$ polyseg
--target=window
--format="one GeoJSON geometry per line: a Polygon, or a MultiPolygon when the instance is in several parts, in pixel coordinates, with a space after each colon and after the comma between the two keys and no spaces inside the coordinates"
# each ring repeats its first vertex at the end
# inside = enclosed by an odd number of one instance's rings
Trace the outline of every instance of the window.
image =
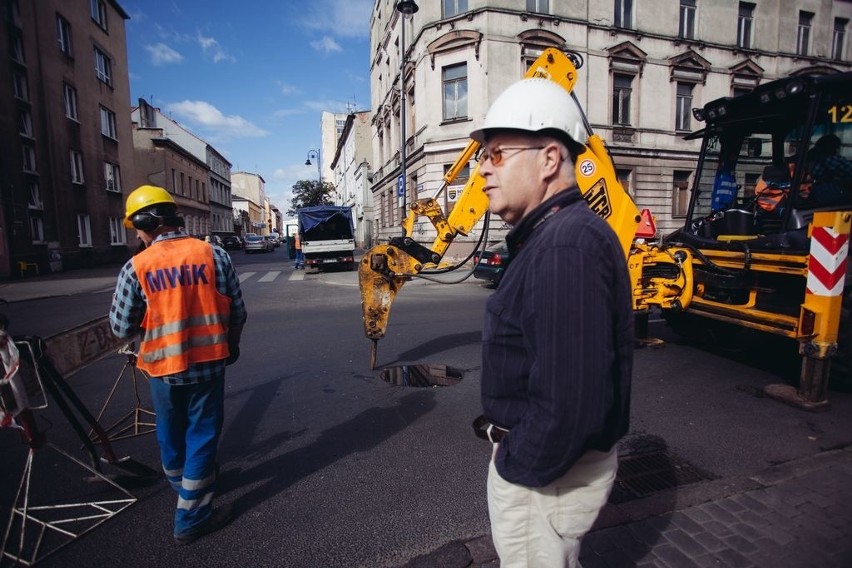
{"type": "Polygon", "coordinates": [[[693,84],[688,83],[677,82],[676,109],[676,130],[681,131],[689,131],[691,127],[690,117],[691,113],[693,84]]]}
{"type": "Polygon", "coordinates": [[[38,215],[30,215],[30,227],[32,242],[35,243],[42,243],[44,240],[44,236],[43,221],[41,217],[37,214],[38,215]]]}
{"type": "Polygon", "coordinates": [[[64,86],[64,95],[65,111],[66,117],[76,120],[78,119],[77,104],[77,94],[75,88],[65,83],[64,86]]]}
{"type": "Polygon", "coordinates": [[[753,173],[745,173],[745,178],[744,180],[742,200],[745,202],[747,202],[754,197],[755,193],[755,188],[757,184],[761,174],[753,173]]]}
{"type": "Polygon", "coordinates": [[[90,217],[86,214],[78,214],[77,216],[79,247],[92,247],[90,217]]]}
{"type": "Polygon", "coordinates": [[[35,181],[30,181],[29,183],[30,195],[28,203],[28,207],[31,209],[43,209],[43,203],[40,195],[40,191],[39,184],[35,181]]]}
{"type": "Polygon", "coordinates": [[[635,197],[633,190],[631,181],[632,177],[632,170],[624,169],[616,168],[616,176],[618,180],[621,184],[625,192],[629,194],[631,197],[635,197]]]}
{"type": "Polygon", "coordinates": [[[467,0],[443,0],[442,5],[443,11],[442,18],[448,18],[460,14],[468,10],[468,4],[467,0]]]}
{"type": "Polygon", "coordinates": [[[466,63],[443,68],[442,72],[443,94],[443,120],[449,120],[461,119],[467,117],[467,68],[466,63]]]}
{"type": "Polygon", "coordinates": [[[71,170],[71,179],[72,183],[80,184],[84,183],[83,164],[83,157],[81,153],[72,149],[70,152],[71,170]]]}
{"type": "Polygon", "coordinates": [[[36,156],[35,149],[31,146],[25,144],[22,147],[23,171],[33,173],[37,173],[37,169],[36,156]]]}
{"type": "Polygon", "coordinates": [[[28,83],[25,73],[16,70],[13,74],[14,90],[15,97],[24,101],[29,101],[28,83]]]}
{"type": "Polygon", "coordinates": [[[696,4],[696,0],[680,0],[679,37],[685,39],[695,39],[695,26],[696,4]]]}
{"type": "Polygon", "coordinates": [[[90,0],[92,20],[96,22],[103,30],[107,30],[106,8],[103,0],[90,0]]]}
{"type": "Polygon", "coordinates": [[[842,60],[843,56],[845,39],[845,30],[849,20],[842,18],[835,18],[834,23],[834,27],[832,40],[831,57],[835,60],[842,60]]]}
{"type": "Polygon", "coordinates": [[[104,135],[117,140],[116,125],[116,117],[114,112],[105,107],[100,106],[101,132],[104,135]]]}
{"type": "Polygon", "coordinates": [[[804,56],[808,56],[809,49],[811,25],[814,14],[806,11],[799,11],[799,20],[797,32],[797,46],[796,51],[797,55],[804,56]]]}
{"type": "Polygon", "coordinates": [[[745,49],[751,48],[752,44],[752,35],[753,17],[755,4],[744,2],[740,2],[738,16],[737,39],[737,47],[745,49]]]}
{"type": "Polygon", "coordinates": [[[12,37],[12,51],[11,55],[13,60],[21,64],[25,63],[24,55],[23,42],[22,36],[16,33],[12,37]]]}
{"type": "Polygon", "coordinates": [[[18,117],[19,133],[24,136],[31,138],[33,137],[33,133],[32,120],[29,110],[23,109],[19,109],[18,113],[18,117]]]}
{"type": "Polygon", "coordinates": [[[97,78],[111,87],[111,60],[103,51],[96,47],[94,49],[96,73],[97,78]]]}
{"type": "Polygon", "coordinates": [[[675,170],[673,174],[672,217],[685,217],[688,211],[690,194],[689,189],[689,179],[692,171],[683,171],[675,170]]]}
{"type": "Polygon", "coordinates": [[[526,12],[549,14],[549,0],[527,0],[526,5],[526,12]]]}
{"type": "Polygon", "coordinates": [[[126,244],[126,231],[124,227],[122,218],[111,217],[109,220],[110,226],[110,245],[122,245],[126,244]]]}
{"type": "Polygon", "coordinates": [[[632,10],[633,0],[614,0],[614,26],[620,28],[632,29],[632,10]]]}
{"type": "Polygon", "coordinates": [[[70,24],[66,19],[59,15],[57,15],[57,39],[59,48],[61,52],[69,56],[72,56],[71,32],[71,28],[70,24]]]}
{"type": "Polygon", "coordinates": [[[108,162],[104,162],[104,169],[105,187],[107,191],[121,192],[120,171],[119,165],[108,162]]]}
{"type": "Polygon", "coordinates": [[[613,79],[612,120],[614,125],[630,125],[630,113],[633,76],[621,74],[614,74],[613,79]]]}

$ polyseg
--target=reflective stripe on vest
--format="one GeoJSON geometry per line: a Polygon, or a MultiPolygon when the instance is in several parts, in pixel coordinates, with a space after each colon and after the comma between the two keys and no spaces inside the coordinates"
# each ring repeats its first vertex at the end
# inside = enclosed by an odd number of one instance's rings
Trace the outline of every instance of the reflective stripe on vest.
{"type": "Polygon", "coordinates": [[[141,326],[144,330],[137,366],[155,377],[177,374],[186,371],[191,364],[225,359],[229,354],[227,341],[231,299],[218,292],[215,281],[215,262],[211,245],[197,239],[186,237],[159,241],[133,258],[133,266],[147,301],[147,307],[141,326]]]}
{"type": "Polygon", "coordinates": [[[768,212],[774,212],[789,194],[790,183],[774,184],[770,185],[761,177],[758,181],[755,187],[756,203],[762,209],[768,212]]]}

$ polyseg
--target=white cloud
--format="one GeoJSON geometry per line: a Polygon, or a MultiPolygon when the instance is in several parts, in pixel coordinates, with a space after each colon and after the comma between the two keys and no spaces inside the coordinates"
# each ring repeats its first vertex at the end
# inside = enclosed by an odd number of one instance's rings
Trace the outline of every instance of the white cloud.
{"type": "Polygon", "coordinates": [[[156,43],[158,44],[145,46],[145,48],[151,56],[151,63],[156,66],[181,63],[185,58],[180,53],[163,43],[156,43]]]}
{"type": "Polygon", "coordinates": [[[222,61],[234,62],[237,60],[225,51],[216,39],[212,37],[205,37],[199,32],[196,38],[196,40],[203,50],[205,56],[212,58],[214,63],[218,63],[222,61]]]}
{"type": "Polygon", "coordinates": [[[334,52],[342,52],[343,50],[339,44],[332,38],[328,36],[325,36],[320,40],[310,42],[311,47],[315,50],[325,52],[326,54],[334,52]]]}
{"type": "Polygon", "coordinates": [[[299,93],[299,89],[297,86],[289,84],[279,80],[276,83],[280,89],[282,94],[287,95],[291,95],[299,93]]]}
{"type": "Polygon", "coordinates": [[[256,138],[268,136],[268,132],[237,115],[225,115],[214,106],[204,101],[194,101],[187,100],[167,105],[168,110],[194,124],[200,126],[222,138],[256,138]]]}
{"type": "Polygon", "coordinates": [[[311,100],[304,103],[307,108],[311,110],[320,112],[325,111],[337,113],[342,113],[347,112],[348,105],[346,101],[324,100],[311,100]]]}

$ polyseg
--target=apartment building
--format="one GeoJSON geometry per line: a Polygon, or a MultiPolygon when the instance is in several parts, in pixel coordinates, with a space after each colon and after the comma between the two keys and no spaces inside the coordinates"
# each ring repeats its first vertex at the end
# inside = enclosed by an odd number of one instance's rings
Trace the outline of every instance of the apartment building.
{"type": "MultiPolygon", "coordinates": [[[[441,2],[418,1],[419,9],[409,20],[401,17],[396,0],[376,0],[371,18],[371,92],[375,231],[379,242],[401,234],[402,201],[397,195],[397,181],[401,171],[401,111],[406,120],[406,202],[435,195],[445,173],[467,144],[469,132],[482,123],[490,103],[511,83],[521,78],[538,55],[548,46],[575,53],[582,66],[574,89],[594,130],[605,138],[622,181],[640,208],[651,208],[662,231],[668,232],[683,223],[699,142],[682,139],[688,132],[702,128],[690,111],[716,98],[735,95],[777,78],[806,73],[833,73],[852,70],[847,32],[852,11],[849,0],[763,0],[759,3],[730,0],[605,0],[599,3],[588,0],[445,0],[441,2]]],[[[472,160],[440,200],[448,213],[475,165],[472,160]]],[[[430,223],[423,218],[415,225],[414,238],[428,243],[435,237],[430,223]]],[[[481,233],[477,229],[470,235],[457,238],[450,252],[466,252],[481,233]]],[[[492,222],[489,240],[501,239],[508,228],[497,219],[492,222]]],[[[755,180],[736,180],[745,186],[755,180]]]]}
{"type": "Polygon", "coordinates": [[[234,232],[231,184],[231,164],[212,146],[149,104],[141,98],[131,112],[134,134],[134,146],[138,167],[134,187],[148,183],[155,183],[167,189],[174,195],[186,224],[187,231],[193,235],[204,235],[214,232],[234,232]]]}
{"type": "Polygon", "coordinates": [[[0,59],[4,68],[0,76],[0,261],[0,279],[119,261],[128,256],[127,233],[122,224],[127,181],[135,176],[131,132],[125,26],[128,15],[115,0],[1,0],[3,24],[0,28],[0,59]]]}
{"type": "Polygon", "coordinates": [[[369,248],[373,240],[373,228],[372,193],[370,189],[370,178],[371,172],[370,163],[372,156],[371,129],[371,114],[368,110],[348,115],[338,141],[336,150],[330,165],[336,190],[336,203],[352,208],[355,236],[357,246],[369,248]]]}

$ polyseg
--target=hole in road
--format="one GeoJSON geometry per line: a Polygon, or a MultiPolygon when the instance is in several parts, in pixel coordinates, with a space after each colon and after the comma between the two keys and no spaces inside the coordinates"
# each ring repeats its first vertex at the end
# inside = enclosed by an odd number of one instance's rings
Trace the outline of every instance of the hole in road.
{"type": "Polygon", "coordinates": [[[453,386],[462,381],[463,375],[460,370],[446,365],[436,364],[421,364],[390,367],[381,370],[379,375],[382,380],[394,386],[418,387],[453,386]]]}

